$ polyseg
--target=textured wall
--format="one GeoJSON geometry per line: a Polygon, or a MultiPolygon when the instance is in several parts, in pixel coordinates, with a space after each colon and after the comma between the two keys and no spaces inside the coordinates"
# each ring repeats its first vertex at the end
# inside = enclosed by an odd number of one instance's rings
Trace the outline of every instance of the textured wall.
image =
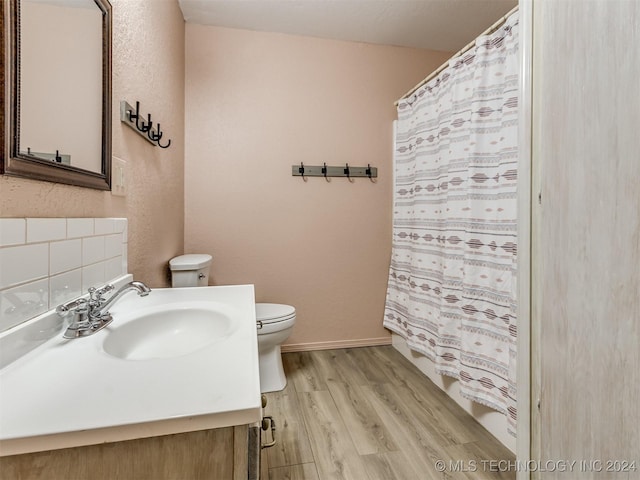
{"type": "Polygon", "coordinates": [[[299,318],[288,345],[333,344],[389,340],[389,333],[381,327],[391,243],[392,177],[392,122],[395,117],[394,101],[450,56],[446,53],[211,27],[188,24],[186,34],[186,75],[185,250],[190,253],[211,253],[214,257],[211,273],[212,284],[254,283],[257,301],[294,304],[299,318]],[[291,165],[301,162],[311,165],[371,165],[380,168],[377,184],[361,178],[350,184],[347,179],[335,178],[329,183],[318,177],[307,181],[291,176],[291,165]]]}
{"type": "Polygon", "coordinates": [[[127,217],[129,221],[129,269],[136,278],[155,286],[167,285],[166,263],[173,256],[183,252],[184,185],[184,22],[176,0],[111,0],[113,11],[113,155],[127,161],[128,193],[126,197],[113,197],[111,193],[57,184],[0,176],[0,217],[127,217]],[[126,98],[131,103],[140,100],[144,113],[151,112],[154,119],[161,122],[163,130],[172,142],[171,147],[164,150],[153,146],[119,121],[119,101],[126,98]]]}
{"type": "Polygon", "coordinates": [[[167,285],[168,262],[173,256],[183,253],[184,218],[184,21],[177,0],[156,0],[152,1],[112,0],[114,8],[114,61],[113,65],[114,109],[118,117],[114,123],[113,154],[127,161],[128,177],[127,217],[129,221],[129,269],[135,278],[145,279],[155,286],[167,285]],[[156,122],[160,122],[166,138],[172,139],[170,148],[164,149],[153,146],[119,121],[119,102],[122,98],[133,104],[138,99],[144,113],[151,113],[156,122]]]}

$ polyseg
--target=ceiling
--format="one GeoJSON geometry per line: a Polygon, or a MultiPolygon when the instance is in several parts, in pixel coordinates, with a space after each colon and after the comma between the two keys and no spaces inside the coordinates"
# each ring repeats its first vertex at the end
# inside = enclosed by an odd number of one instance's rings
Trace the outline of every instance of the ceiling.
{"type": "Polygon", "coordinates": [[[413,47],[454,52],[462,48],[515,6],[518,0],[283,0],[178,0],[186,22],[242,29],[273,32],[368,43],[413,47]]]}

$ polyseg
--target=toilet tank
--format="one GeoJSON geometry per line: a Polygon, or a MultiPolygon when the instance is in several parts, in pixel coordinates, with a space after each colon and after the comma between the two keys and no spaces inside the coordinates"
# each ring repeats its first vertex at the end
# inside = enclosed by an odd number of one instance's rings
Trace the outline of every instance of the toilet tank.
{"type": "Polygon", "coordinates": [[[187,287],[208,286],[209,268],[212,260],[212,256],[207,254],[186,254],[171,259],[169,263],[171,272],[172,282],[172,287],[187,287]]]}

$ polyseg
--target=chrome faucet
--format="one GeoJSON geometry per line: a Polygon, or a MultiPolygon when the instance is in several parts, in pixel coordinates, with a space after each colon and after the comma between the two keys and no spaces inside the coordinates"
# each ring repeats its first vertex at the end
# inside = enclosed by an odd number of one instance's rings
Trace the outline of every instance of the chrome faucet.
{"type": "Polygon", "coordinates": [[[61,305],[56,308],[58,315],[62,317],[72,314],[73,317],[68,327],[63,335],[64,338],[71,339],[92,335],[106,326],[111,323],[113,319],[108,310],[120,297],[129,291],[134,290],[141,296],[147,296],[152,290],[140,281],[133,281],[124,285],[118,290],[108,299],[104,299],[104,294],[114,290],[114,286],[110,284],[104,286],[99,289],[93,287],[89,289],[89,299],[80,298],[61,305]]]}

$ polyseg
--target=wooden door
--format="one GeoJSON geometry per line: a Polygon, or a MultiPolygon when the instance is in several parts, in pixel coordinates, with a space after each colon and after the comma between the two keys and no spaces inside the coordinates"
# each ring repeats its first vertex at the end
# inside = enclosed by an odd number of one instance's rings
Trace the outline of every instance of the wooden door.
{"type": "Polygon", "coordinates": [[[631,480],[640,477],[640,0],[547,1],[533,0],[533,48],[532,319],[532,448],[533,458],[554,462],[577,462],[564,467],[574,475],[558,471],[541,474],[545,479],[564,478],[631,480]]]}

